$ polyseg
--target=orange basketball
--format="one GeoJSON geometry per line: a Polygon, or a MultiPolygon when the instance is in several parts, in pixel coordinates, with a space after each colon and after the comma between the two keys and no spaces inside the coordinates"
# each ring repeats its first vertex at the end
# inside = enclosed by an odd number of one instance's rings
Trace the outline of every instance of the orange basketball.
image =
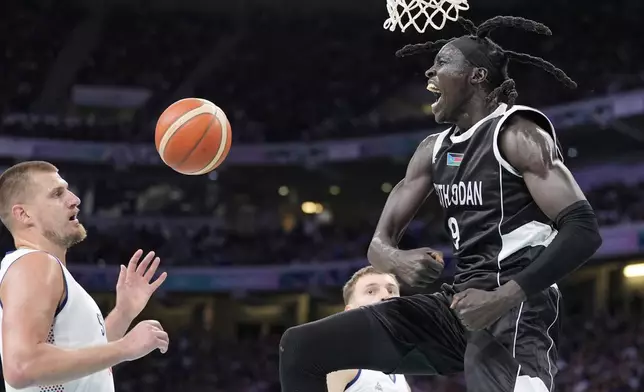
{"type": "Polygon", "coordinates": [[[231,145],[231,126],[224,112],[218,107],[207,100],[196,98],[186,98],[173,103],[162,113],[157,122],[155,132],[155,140],[156,148],[164,163],[179,173],[190,175],[202,175],[210,172],[220,165],[228,155],[231,145]]]}

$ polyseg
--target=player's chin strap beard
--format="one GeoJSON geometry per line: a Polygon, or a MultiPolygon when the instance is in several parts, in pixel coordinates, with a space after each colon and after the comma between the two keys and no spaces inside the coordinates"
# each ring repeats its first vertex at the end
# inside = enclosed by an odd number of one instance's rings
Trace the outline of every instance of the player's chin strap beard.
{"type": "Polygon", "coordinates": [[[43,235],[53,243],[63,248],[67,249],[83,240],[82,239],[80,235],[75,235],[64,237],[54,231],[48,230],[43,231],[43,235]]]}

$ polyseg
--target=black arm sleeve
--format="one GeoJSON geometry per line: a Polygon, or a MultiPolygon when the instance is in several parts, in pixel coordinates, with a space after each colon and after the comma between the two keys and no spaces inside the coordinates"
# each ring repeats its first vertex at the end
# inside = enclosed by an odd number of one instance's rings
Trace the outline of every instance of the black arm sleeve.
{"type": "Polygon", "coordinates": [[[550,245],[528,266],[522,271],[516,275],[514,279],[528,297],[547,288],[584,264],[600,247],[602,242],[596,217],[589,203],[584,200],[575,203],[563,210],[556,218],[555,224],[558,229],[558,233],[550,245]]]}

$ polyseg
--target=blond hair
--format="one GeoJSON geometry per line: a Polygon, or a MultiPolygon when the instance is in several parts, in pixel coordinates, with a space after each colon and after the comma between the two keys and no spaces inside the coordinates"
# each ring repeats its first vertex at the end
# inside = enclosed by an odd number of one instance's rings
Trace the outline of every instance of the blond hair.
{"type": "Polygon", "coordinates": [[[8,229],[13,206],[23,198],[25,197],[25,192],[28,188],[31,180],[30,175],[35,172],[57,172],[58,170],[53,164],[43,161],[27,161],[15,165],[4,171],[0,176],[0,220],[8,229]]]}
{"type": "Polygon", "coordinates": [[[343,299],[346,306],[349,303],[354,293],[356,285],[359,279],[365,276],[370,275],[390,275],[397,281],[394,275],[389,273],[385,273],[380,271],[376,269],[372,266],[368,266],[360,269],[353,274],[351,278],[347,281],[343,287],[342,294],[343,292],[343,299]]]}

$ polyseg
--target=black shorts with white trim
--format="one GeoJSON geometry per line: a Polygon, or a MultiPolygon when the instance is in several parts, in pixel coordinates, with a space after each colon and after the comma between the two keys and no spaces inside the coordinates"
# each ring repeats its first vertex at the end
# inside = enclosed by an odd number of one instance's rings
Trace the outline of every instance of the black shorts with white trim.
{"type": "Polygon", "coordinates": [[[473,332],[466,331],[450,308],[451,293],[443,292],[390,299],[380,304],[368,307],[401,347],[413,347],[392,373],[401,374],[437,374],[448,375],[464,371],[468,392],[551,392],[554,388],[554,378],[557,372],[557,346],[559,331],[560,293],[556,285],[531,297],[485,330],[473,332]]]}

